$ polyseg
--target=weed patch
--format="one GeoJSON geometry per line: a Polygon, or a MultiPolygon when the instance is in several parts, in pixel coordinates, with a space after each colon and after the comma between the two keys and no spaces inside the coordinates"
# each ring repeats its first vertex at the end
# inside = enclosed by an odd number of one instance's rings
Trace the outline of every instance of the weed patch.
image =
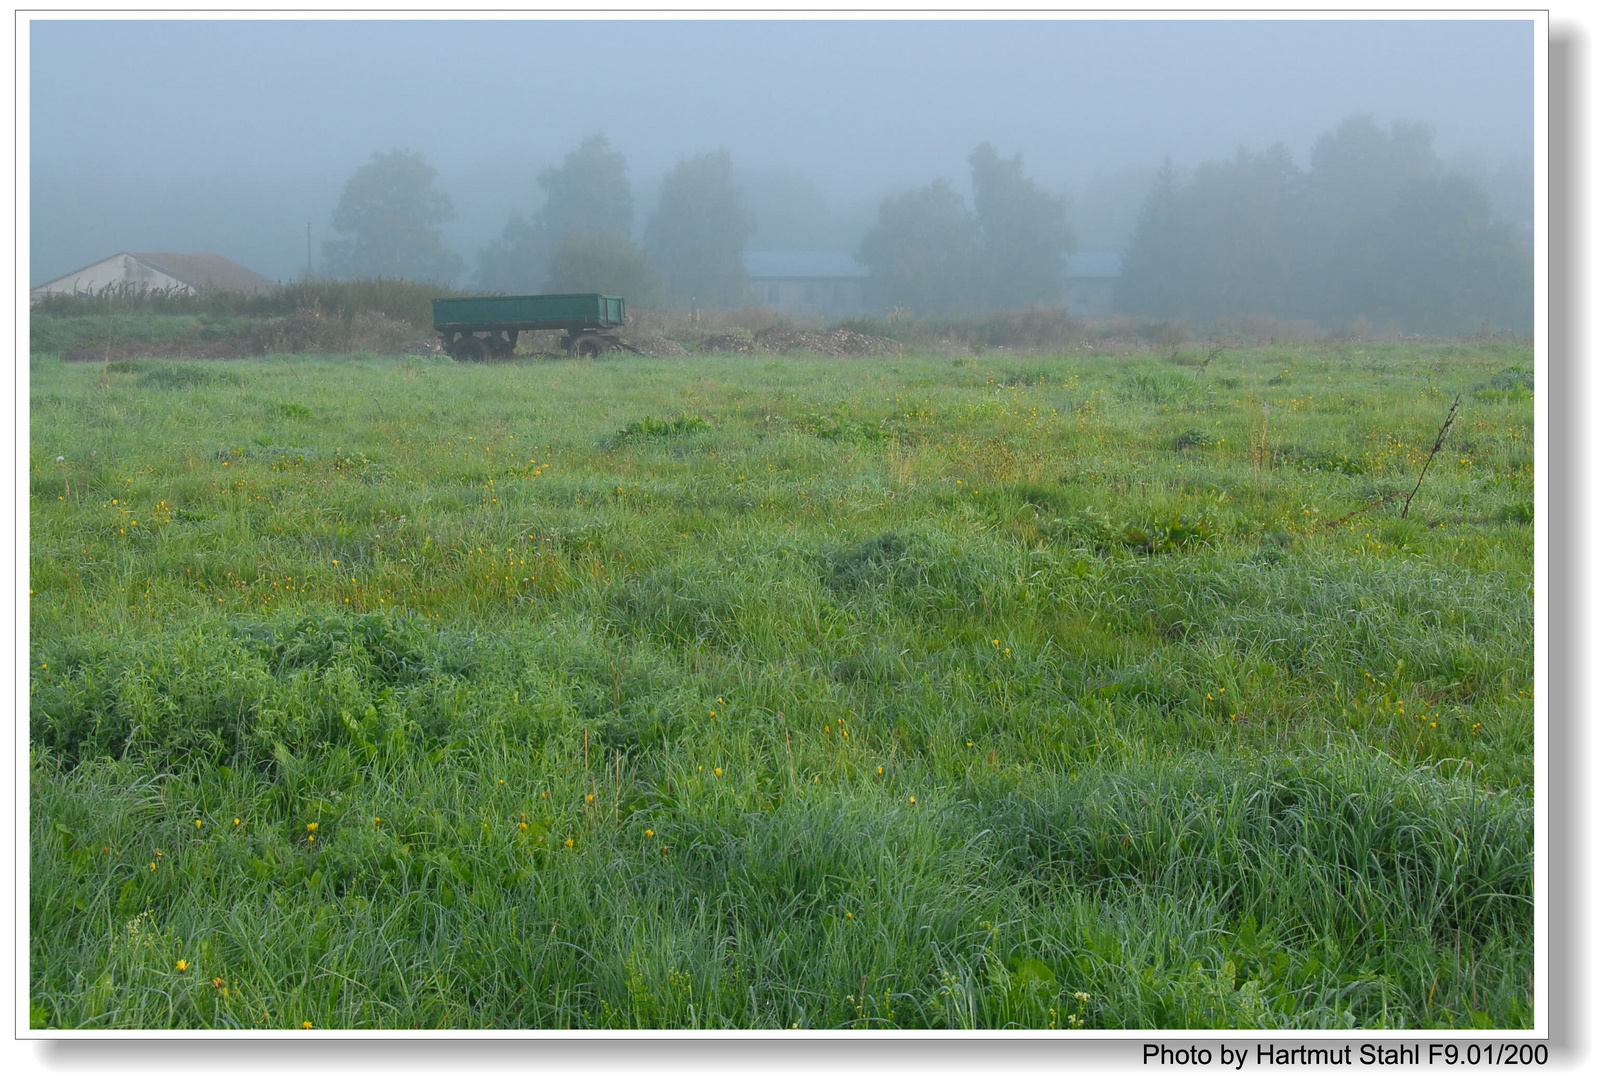
{"type": "Polygon", "coordinates": [[[667,421],[652,417],[631,421],[616,432],[609,441],[611,445],[625,445],[630,443],[681,438],[709,430],[709,423],[700,416],[683,416],[667,421]]]}

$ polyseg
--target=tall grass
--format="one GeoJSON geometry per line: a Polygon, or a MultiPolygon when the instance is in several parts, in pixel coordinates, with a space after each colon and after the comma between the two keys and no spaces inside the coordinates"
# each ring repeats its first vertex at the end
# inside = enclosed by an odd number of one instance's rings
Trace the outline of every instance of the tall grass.
{"type": "Polygon", "coordinates": [[[345,280],[312,279],[281,283],[265,293],[253,294],[217,289],[195,291],[124,285],[111,286],[91,293],[45,295],[30,308],[33,314],[57,318],[76,318],[96,316],[166,315],[260,317],[293,315],[311,309],[352,314],[374,312],[400,319],[416,329],[429,330],[432,326],[431,299],[472,295],[465,291],[431,283],[382,278],[345,280]]]}
{"type": "Polygon", "coordinates": [[[889,361],[715,357],[473,365],[363,357],[95,367],[36,360],[32,373],[30,990],[36,1026],[123,1027],[1527,1027],[1533,1015],[1532,423],[1523,346],[1492,342],[1401,346],[1295,345],[1225,351],[1206,365],[1091,356],[925,353],[889,361]],[[1465,401],[1407,521],[1384,496],[1412,486],[1453,393],[1465,401]]]}

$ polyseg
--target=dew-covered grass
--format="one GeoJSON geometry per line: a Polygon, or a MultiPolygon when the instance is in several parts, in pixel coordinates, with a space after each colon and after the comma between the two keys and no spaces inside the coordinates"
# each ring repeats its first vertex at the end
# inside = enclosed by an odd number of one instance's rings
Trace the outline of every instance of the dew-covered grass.
{"type": "Polygon", "coordinates": [[[1533,410],[1529,345],[1423,343],[1266,346],[1182,356],[912,354],[894,360],[716,356],[483,365],[364,356],[73,365],[36,355],[30,374],[31,1008],[36,1027],[529,1027],[1526,1028],[1533,1019],[1533,410]],[[1400,512],[1456,393],[1458,417],[1404,519],[1400,512]]]}

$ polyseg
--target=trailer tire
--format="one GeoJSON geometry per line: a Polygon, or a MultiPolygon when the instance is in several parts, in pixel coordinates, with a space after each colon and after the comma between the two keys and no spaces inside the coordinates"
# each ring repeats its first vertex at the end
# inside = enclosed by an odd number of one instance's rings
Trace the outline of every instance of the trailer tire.
{"type": "Polygon", "coordinates": [[[589,358],[597,358],[608,350],[608,343],[602,338],[595,335],[583,335],[575,340],[571,347],[572,353],[578,357],[589,358]]]}
{"type": "Polygon", "coordinates": [[[490,350],[485,340],[471,335],[465,335],[456,342],[452,349],[452,354],[457,361],[464,362],[471,362],[484,363],[490,358],[490,350]]]}

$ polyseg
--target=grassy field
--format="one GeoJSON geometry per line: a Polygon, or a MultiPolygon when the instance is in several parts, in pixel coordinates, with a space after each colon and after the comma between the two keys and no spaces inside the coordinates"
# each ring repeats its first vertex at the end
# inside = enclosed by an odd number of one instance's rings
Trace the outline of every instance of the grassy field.
{"type": "Polygon", "coordinates": [[[1533,408],[1528,343],[1271,346],[1158,355],[913,354],[892,360],[719,356],[459,366],[448,360],[294,356],[235,362],[74,364],[36,355],[31,369],[31,1010],[36,1028],[723,1027],[1329,1028],[1524,1027],[1533,1023],[1533,408]],[[1456,393],[1457,419],[1404,518],[1401,513],[1456,393]]]}

